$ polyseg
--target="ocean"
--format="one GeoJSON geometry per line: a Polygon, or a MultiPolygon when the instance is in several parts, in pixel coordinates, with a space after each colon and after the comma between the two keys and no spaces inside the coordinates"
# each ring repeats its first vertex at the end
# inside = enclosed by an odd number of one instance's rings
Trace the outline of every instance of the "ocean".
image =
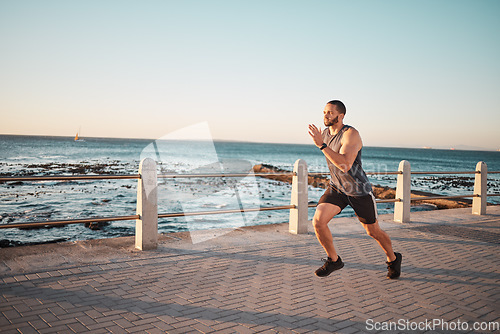
{"type": "MultiPolygon", "coordinates": [[[[86,138],[80,142],[68,137],[25,136],[0,135],[0,176],[21,176],[137,174],[141,158],[152,157],[159,162],[159,173],[190,173],[225,172],[248,173],[254,165],[264,163],[291,171],[296,159],[306,160],[309,172],[328,172],[323,154],[314,145],[235,142],[217,141],[86,138]]],[[[131,215],[135,215],[137,180],[89,180],[85,181],[20,181],[0,182],[0,224],[52,220],[131,215]]],[[[247,177],[231,178],[197,178],[159,179],[158,196],[158,211],[164,213],[272,206],[289,204],[291,188],[289,184],[253,176],[249,173],[247,177]]],[[[500,171],[500,152],[371,147],[364,147],[362,153],[363,167],[368,172],[396,171],[401,160],[408,160],[413,171],[473,171],[478,161],[485,161],[490,171],[500,171]]],[[[98,229],[91,229],[79,223],[60,227],[30,229],[0,229],[0,247],[28,244],[130,236],[135,234],[135,221],[110,222],[98,229]]],[[[258,212],[247,214],[227,214],[159,219],[159,233],[288,222],[288,210],[258,212]]],[[[472,194],[474,175],[412,175],[412,189],[444,195],[472,194]]],[[[395,175],[368,176],[373,184],[395,187],[395,175]]],[[[500,193],[500,174],[489,174],[488,179],[488,193],[500,193]]],[[[309,186],[309,202],[316,202],[325,190],[309,186]]],[[[393,212],[394,203],[378,204],[379,214],[393,212]]],[[[345,217],[355,215],[349,207],[340,214],[345,217]]],[[[488,202],[500,204],[500,197],[489,197],[488,202]]],[[[428,206],[414,206],[414,210],[430,209],[428,206]]],[[[308,213],[311,220],[314,211],[312,207],[308,213]]]]}

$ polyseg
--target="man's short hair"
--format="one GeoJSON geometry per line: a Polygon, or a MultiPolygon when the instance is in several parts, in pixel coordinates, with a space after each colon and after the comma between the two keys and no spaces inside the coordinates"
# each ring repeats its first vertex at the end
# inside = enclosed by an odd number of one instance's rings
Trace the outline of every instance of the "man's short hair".
{"type": "Polygon", "coordinates": [[[345,115],[346,113],[346,108],[344,104],[341,101],[337,100],[331,100],[333,101],[330,101],[326,104],[331,104],[335,106],[337,111],[340,113],[345,115]]]}

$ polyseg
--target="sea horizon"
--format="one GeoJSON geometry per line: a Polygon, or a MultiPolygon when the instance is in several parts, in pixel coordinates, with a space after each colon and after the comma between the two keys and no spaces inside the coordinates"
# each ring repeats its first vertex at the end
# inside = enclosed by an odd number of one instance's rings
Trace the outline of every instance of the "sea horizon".
{"type": "MultiPolygon", "coordinates": [[[[407,149],[437,150],[476,151],[500,152],[500,148],[491,148],[481,147],[462,145],[458,145],[450,147],[446,146],[391,146],[381,145],[364,145],[363,148],[384,148],[407,149]]],[[[253,141],[229,139],[219,139],[215,138],[205,140],[193,139],[191,141],[207,141],[220,142],[239,143],[260,144],[291,145],[315,146],[311,143],[298,143],[276,142],[253,141]]],[[[87,139],[92,139],[99,140],[97,139],[112,140],[132,140],[145,141],[166,140],[170,139],[152,138],[130,137],[121,137],[83,136],[79,137],[84,140],[87,139]]],[[[66,138],[70,140],[74,140],[75,135],[37,135],[15,134],[0,134],[0,137],[4,136],[21,137],[59,138],[66,138]]],[[[189,141],[191,139],[179,139],[179,141],[189,141]]]]}

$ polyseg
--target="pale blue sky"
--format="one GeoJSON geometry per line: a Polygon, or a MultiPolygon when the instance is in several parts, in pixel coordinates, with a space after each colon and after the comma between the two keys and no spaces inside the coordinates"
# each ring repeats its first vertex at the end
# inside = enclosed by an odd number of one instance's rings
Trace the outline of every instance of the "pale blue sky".
{"type": "Polygon", "coordinates": [[[453,147],[464,145],[494,149],[500,148],[500,1],[493,0],[371,1],[277,1],[208,1],[49,1],[0,0],[0,134],[73,135],[81,127],[84,136],[147,138],[157,138],[192,124],[207,121],[215,139],[270,142],[312,143],[306,131],[308,122],[322,125],[322,112],[325,102],[340,98],[347,106],[346,123],[358,127],[366,146],[453,147]]]}

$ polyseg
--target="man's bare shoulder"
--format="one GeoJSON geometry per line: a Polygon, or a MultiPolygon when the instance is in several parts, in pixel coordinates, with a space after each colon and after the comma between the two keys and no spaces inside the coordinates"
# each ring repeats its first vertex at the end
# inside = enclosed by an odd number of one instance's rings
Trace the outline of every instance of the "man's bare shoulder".
{"type": "Polygon", "coordinates": [[[345,131],[344,136],[345,137],[349,139],[361,138],[358,130],[353,127],[350,127],[345,131]]]}
{"type": "Polygon", "coordinates": [[[349,143],[350,145],[361,146],[362,146],[362,142],[361,137],[358,131],[358,130],[353,127],[349,127],[345,132],[343,137],[342,140],[342,144],[346,144],[349,143]]]}

